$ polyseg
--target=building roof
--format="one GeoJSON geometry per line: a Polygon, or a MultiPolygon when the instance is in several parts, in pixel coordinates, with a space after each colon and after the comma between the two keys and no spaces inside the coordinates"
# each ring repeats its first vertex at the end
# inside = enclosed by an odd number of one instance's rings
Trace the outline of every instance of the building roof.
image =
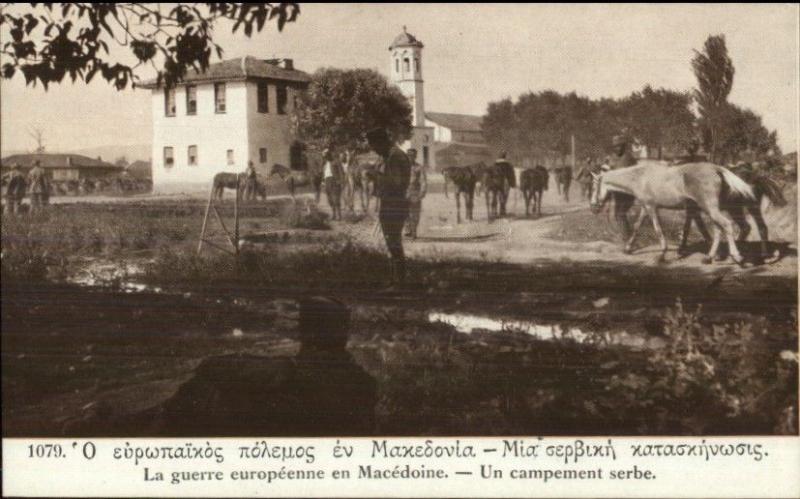
{"type": "Polygon", "coordinates": [[[406,46],[423,48],[424,46],[421,41],[420,41],[406,31],[405,25],[403,28],[403,32],[396,36],[394,40],[389,48],[391,50],[397,47],[406,47],[406,46]]]}
{"type": "Polygon", "coordinates": [[[124,167],[115,165],[104,161],[77,154],[43,153],[35,153],[31,154],[16,154],[1,159],[0,163],[4,167],[11,167],[14,163],[18,163],[21,168],[31,168],[37,159],[43,168],[86,168],[109,169],[123,170],[124,167]]]}
{"type": "Polygon", "coordinates": [[[482,116],[448,113],[426,112],[425,117],[430,120],[443,127],[458,131],[467,131],[482,132],[482,116]]]}
{"type": "MultiPolygon", "coordinates": [[[[249,56],[212,63],[204,73],[193,69],[188,71],[181,84],[197,82],[224,81],[242,81],[250,79],[268,79],[304,83],[310,82],[310,76],[302,71],[278,66],[278,60],[264,60],[249,56]]],[[[156,79],[152,79],[136,85],[137,87],[153,89],[157,88],[156,79]]]]}

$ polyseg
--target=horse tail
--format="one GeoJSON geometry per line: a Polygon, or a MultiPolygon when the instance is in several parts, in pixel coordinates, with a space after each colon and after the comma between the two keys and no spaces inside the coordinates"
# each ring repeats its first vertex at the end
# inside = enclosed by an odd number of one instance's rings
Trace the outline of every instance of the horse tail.
{"type": "Polygon", "coordinates": [[[752,180],[753,187],[757,194],[762,193],[767,196],[772,204],[777,207],[783,207],[787,205],[787,201],[784,196],[782,190],[776,181],[764,175],[758,175],[752,180]]]}
{"type": "Polygon", "coordinates": [[[730,193],[738,197],[753,201],[757,200],[752,188],[752,187],[739,177],[725,167],[718,167],[718,171],[724,184],[726,185],[730,193]]]}

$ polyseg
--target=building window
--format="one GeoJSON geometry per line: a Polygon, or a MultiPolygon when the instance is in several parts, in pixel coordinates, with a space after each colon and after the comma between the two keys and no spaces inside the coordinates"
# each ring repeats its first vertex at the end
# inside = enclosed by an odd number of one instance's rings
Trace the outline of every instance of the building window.
{"type": "Polygon", "coordinates": [[[187,85],[186,88],[186,105],[187,115],[196,115],[197,109],[197,89],[196,85],[187,85]]]}
{"type": "Polygon", "coordinates": [[[277,113],[282,115],[286,114],[286,110],[288,98],[288,90],[285,84],[279,84],[276,86],[277,100],[277,113]]]}
{"type": "Polygon", "coordinates": [[[260,113],[268,113],[269,111],[268,84],[265,82],[258,82],[257,89],[257,111],[260,113]]]}
{"type": "Polygon", "coordinates": [[[267,163],[267,148],[260,148],[259,151],[259,159],[260,163],[264,164],[267,163]]]}
{"type": "Polygon", "coordinates": [[[197,154],[197,147],[196,145],[192,145],[188,147],[188,165],[191,166],[196,166],[198,161],[197,154]]]}
{"type": "Polygon", "coordinates": [[[429,165],[429,146],[425,145],[427,146],[423,146],[423,166],[428,167],[429,165]]]}
{"type": "Polygon", "coordinates": [[[215,93],[215,113],[226,113],[226,106],[225,83],[215,83],[214,87],[215,93]]]}
{"type": "Polygon", "coordinates": [[[228,149],[226,154],[227,160],[227,164],[230,165],[234,165],[234,150],[232,149],[228,149]]]}
{"type": "Polygon", "coordinates": [[[410,62],[409,58],[405,58],[403,59],[404,65],[404,72],[408,73],[409,71],[410,73],[410,62]]]}
{"type": "Polygon", "coordinates": [[[176,115],[175,88],[165,89],[165,116],[172,117],[176,115]]]}
{"type": "Polygon", "coordinates": [[[164,168],[170,168],[174,166],[174,152],[172,147],[164,147],[163,151],[164,157],[164,168]]]}
{"type": "Polygon", "coordinates": [[[415,70],[418,74],[420,70],[420,65],[419,60],[420,59],[416,58],[414,60],[415,68],[415,70]]]}
{"type": "Polygon", "coordinates": [[[400,61],[399,59],[395,59],[395,67],[396,73],[399,73],[400,71],[400,61]]]}

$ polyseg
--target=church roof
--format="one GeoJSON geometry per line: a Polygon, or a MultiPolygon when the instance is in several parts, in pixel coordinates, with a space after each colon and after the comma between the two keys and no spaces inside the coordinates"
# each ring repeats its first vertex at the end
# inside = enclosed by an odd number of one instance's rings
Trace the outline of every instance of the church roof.
{"type": "Polygon", "coordinates": [[[467,131],[482,132],[482,116],[448,113],[426,112],[425,117],[429,120],[443,127],[458,131],[467,131]]]}
{"type": "Polygon", "coordinates": [[[394,40],[389,48],[391,50],[397,47],[403,47],[407,46],[423,48],[422,42],[417,39],[406,31],[405,25],[403,28],[403,32],[398,35],[394,40]]]}

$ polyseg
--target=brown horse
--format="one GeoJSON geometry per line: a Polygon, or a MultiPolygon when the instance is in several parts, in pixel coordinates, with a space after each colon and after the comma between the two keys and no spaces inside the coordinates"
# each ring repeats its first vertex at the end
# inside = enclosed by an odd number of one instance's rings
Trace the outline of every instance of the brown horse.
{"type": "Polygon", "coordinates": [[[541,216],[541,207],[543,192],[549,188],[549,173],[546,168],[541,165],[535,167],[526,169],[521,173],[520,180],[520,187],[524,197],[525,203],[525,213],[526,217],[530,215],[530,211],[531,201],[533,201],[533,210],[537,216],[541,216]]]}
{"type": "Polygon", "coordinates": [[[215,175],[213,179],[212,195],[215,199],[222,200],[224,191],[224,189],[244,189],[246,181],[246,174],[240,173],[220,172],[215,175]]]}
{"type": "Polygon", "coordinates": [[[461,224],[461,196],[464,195],[465,201],[465,214],[468,220],[473,220],[473,212],[475,188],[478,177],[475,172],[476,168],[483,163],[464,167],[454,166],[448,167],[442,170],[444,178],[444,188],[445,196],[449,198],[448,191],[448,182],[451,181],[456,188],[457,223],[461,224]]]}
{"type": "Polygon", "coordinates": [[[380,209],[379,205],[380,201],[378,197],[378,185],[380,173],[378,164],[372,163],[364,163],[359,165],[358,169],[358,173],[360,177],[360,183],[362,187],[362,193],[361,197],[364,213],[368,213],[371,199],[375,197],[375,203],[376,211],[380,209]]]}
{"type": "Polygon", "coordinates": [[[490,222],[495,218],[505,215],[504,207],[506,203],[506,196],[509,191],[509,187],[511,183],[508,173],[502,165],[495,163],[487,167],[484,172],[483,182],[487,211],[487,217],[490,222]]]}
{"type": "Polygon", "coordinates": [[[566,165],[555,169],[556,182],[559,194],[562,195],[565,201],[569,203],[569,193],[573,177],[572,167],[566,165]]]}
{"type": "Polygon", "coordinates": [[[299,187],[311,186],[314,190],[315,196],[315,202],[319,203],[321,193],[323,177],[321,169],[315,168],[310,168],[307,170],[293,170],[286,166],[276,163],[270,171],[269,176],[277,175],[285,182],[292,198],[294,199],[296,190],[299,187]]]}
{"type": "MultiPolygon", "coordinates": [[[[760,259],[765,262],[780,255],[769,254],[768,247],[769,239],[768,228],[764,220],[761,208],[763,198],[767,197],[774,206],[779,207],[786,206],[787,202],[778,184],[767,176],[757,172],[744,170],[735,172],[752,188],[754,199],[725,195],[721,201],[720,208],[728,213],[739,228],[739,233],[736,240],[740,242],[746,241],[750,233],[751,228],[745,217],[745,212],[749,212],[757,226],[760,238],[760,259]]],[[[687,254],[686,245],[688,236],[693,221],[707,242],[711,239],[697,208],[692,205],[688,206],[678,252],[681,256],[687,254]]]]}

